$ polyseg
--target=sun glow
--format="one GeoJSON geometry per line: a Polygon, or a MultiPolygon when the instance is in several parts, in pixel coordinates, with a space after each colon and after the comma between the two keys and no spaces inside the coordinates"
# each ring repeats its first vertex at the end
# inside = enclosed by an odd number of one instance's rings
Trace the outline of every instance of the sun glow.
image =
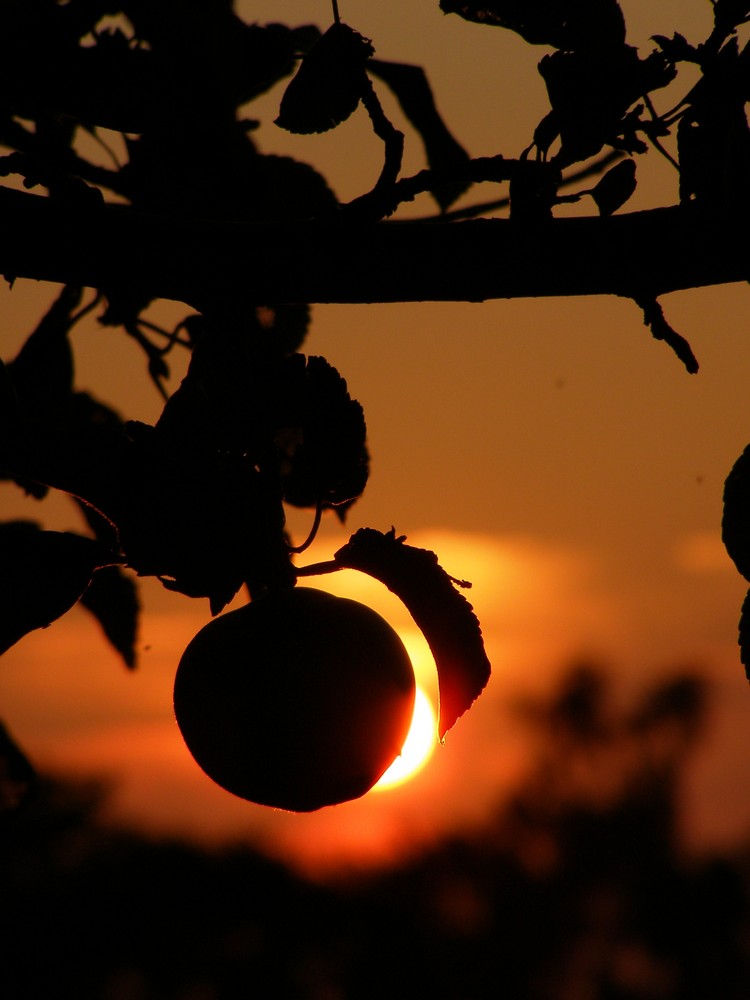
{"type": "Polygon", "coordinates": [[[381,777],[374,787],[375,790],[387,790],[413,778],[425,765],[429,759],[437,742],[437,728],[436,717],[430,700],[422,688],[417,686],[412,724],[401,753],[381,777]]]}

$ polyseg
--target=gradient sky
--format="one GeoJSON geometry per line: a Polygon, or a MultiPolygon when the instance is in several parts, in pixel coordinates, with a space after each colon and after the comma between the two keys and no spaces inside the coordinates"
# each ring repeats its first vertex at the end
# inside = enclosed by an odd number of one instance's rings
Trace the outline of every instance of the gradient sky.
{"type": "MultiPolygon", "coordinates": [[[[115,777],[112,814],[160,830],[210,838],[245,837],[306,868],[384,858],[480,820],[523,770],[525,745],[504,707],[510,694],[545,688],[573,657],[589,656],[609,667],[622,698],[684,665],[704,670],[713,680],[715,708],[706,745],[693,761],[685,807],[691,844],[719,844],[750,830],[750,760],[744,736],[750,725],[750,696],[736,649],[737,620],[746,586],[722,549],[719,533],[723,479],[750,438],[748,289],[740,285],[673,294],[662,301],[669,320],[692,344],[702,371],[690,377],[667,348],[651,338],[634,303],[611,297],[462,303],[316,307],[306,350],[334,363],[366,410],[373,478],[345,528],[328,519],[305,563],[329,557],[357,527],[395,528],[414,544],[432,548],[449,574],[474,582],[470,597],[480,617],[494,671],[488,690],[437,749],[429,766],[411,784],[311,816],[290,816],[238,801],[217,788],[197,770],[182,743],[171,716],[171,682],[181,650],[208,617],[208,607],[146,584],[140,670],[126,674],[85,614],[77,609],[52,628],[26,637],[5,656],[0,673],[0,713],[32,758],[46,765],[115,777]]],[[[374,41],[378,57],[425,64],[445,120],[472,155],[519,155],[547,106],[536,64],[544,52],[499,29],[475,26],[441,14],[436,0],[378,3],[340,0],[342,18],[374,41]]],[[[381,150],[361,109],[338,131],[318,137],[291,137],[273,126],[280,88],[247,110],[264,121],[256,136],[263,151],[288,153],[319,165],[342,200],[368,189],[379,173],[381,150]]],[[[154,421],[161,407],[138,350],[93,322],[76,330],[77,380],[134,418],[154,421]]],[[[645,45],[650,34],[680,32],[697,42],[710,24],[706,0],[652,4],[623,2],[633,43],[645,45]]],[[[54,293],[48,286],[22,282],[0,289],[3,358],[11,356],[54,293]]],[[[400,604],[367,578],[344,574],[319,585],[358,596],[388,615],[413,649],[419,675],[434,689],[434,676],[419,638],[400,604]]],[[[664,160],[652,151],[637,162],[641,184],[629,208],[674,202],[677,182],[664,160]]],[[[328,24],[327,2],[239,3],[246,19],[328,24]]],[[[44,518],[49,526],[81,528],[72,507],[58,500],[40,507],[1,486],[4,515],[44,518]]],[[[406,173],[424,166],[418,139],[407,135],[406,173]]],[[[153,316],[166,322],[185,313],[179,306],[159,304],[153,316]]],[[[489,186],[469,193],[467,203],[503,193],[489,186]]],[[[432,211],[426,197],[408,208],[414,216],[432,211]]],[[[307,514],[291,519],[302,537],[310,520],[307,514]]],[[[384,105],[398,124],[399,114],[384,94],[384,105]]]]}

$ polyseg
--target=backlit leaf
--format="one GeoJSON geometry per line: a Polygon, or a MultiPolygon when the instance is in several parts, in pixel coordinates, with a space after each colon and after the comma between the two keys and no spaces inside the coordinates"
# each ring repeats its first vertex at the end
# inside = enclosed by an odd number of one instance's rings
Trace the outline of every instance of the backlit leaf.
{"type": "Polygon", "coordinates": [[[377,579],[402,600],[427,640],[436,663],[439,689],[439,734],[441,739],[480,694],[489,680],[491,668],[485,651],[480,627],[471,605],[455,586],[458,582],[448,575],[438,562],[437,556],[431,551],[406,545],[404,537],[397,537],[393,529],[385,534],[366,527],[356,532],[347,544],[335,554],[334,561],[343,567],[358,570],[377,579]]]}

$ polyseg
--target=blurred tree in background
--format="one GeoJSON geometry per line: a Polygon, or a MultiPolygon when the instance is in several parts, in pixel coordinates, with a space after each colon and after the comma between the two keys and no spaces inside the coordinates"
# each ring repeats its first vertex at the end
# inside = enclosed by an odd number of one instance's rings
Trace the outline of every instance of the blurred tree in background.
{"type": "Polygon", "coordinates": [[[47,782],[32,807],[7,817],[0,828],[3,963],[0,969],[0,992],[11,1000],[69,993],[84,1000],[223,1000],[248,995],[301,998],[411,996],[474,1000],[506,995],[518,1000],[745,1000],[750,974],[750,856],[747,845],[730,856],[687,857],[679,842],[679,804],[686,765],[700,737],[708,705],[704,683],[691,674],[676,674],[626,707],[613,707],[604,672],[587,664],[570,671],[547,701],[518,706],[534,735],[535,748],[526,778],[483,828],[435,848],[393,870],[328,884],[312,884],[245,847],[208,852],[173,841],[159,841],[105,827],[96,818],[104,793],[100,787],[47,782]]]}

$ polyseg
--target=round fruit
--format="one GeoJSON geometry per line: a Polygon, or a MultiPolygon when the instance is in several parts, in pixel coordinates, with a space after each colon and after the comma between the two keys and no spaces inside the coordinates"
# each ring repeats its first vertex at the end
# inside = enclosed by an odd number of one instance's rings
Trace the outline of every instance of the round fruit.
{"type": "Polygon", "coordinates": [[[223,788],[249,801],[293,811],[309,811],[359,797],[373,786],[401,751],[410,726],[415,696],[414,674],[406,649],[393,628],[368,606],[314,589],[299,587],[261,597],[246,606],[214,619],[193,638],[182,656],[175,679],[174,705],[177,722],[188,748],[201,768],[223,788]]]}

